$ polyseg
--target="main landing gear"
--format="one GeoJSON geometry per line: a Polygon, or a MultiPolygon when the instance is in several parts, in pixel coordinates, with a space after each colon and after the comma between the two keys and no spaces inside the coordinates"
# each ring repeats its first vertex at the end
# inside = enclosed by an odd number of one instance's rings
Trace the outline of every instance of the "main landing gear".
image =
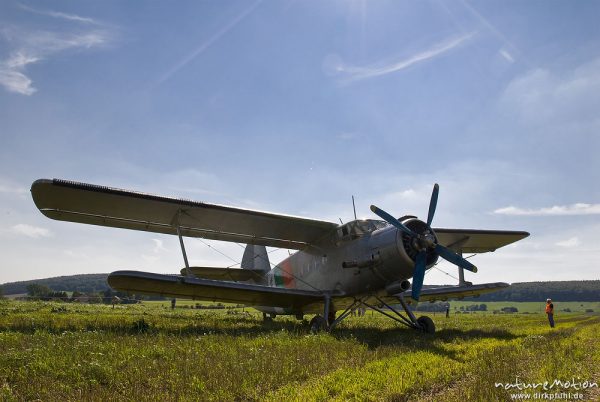
{"type": "Polygon", "coordinates": [[[426,316],[422,316],[417,319],[401,294],[397,297],[406,315],[404,315],[396,309],[382,300],[378,295],[371,295],[360,299],[356,299],[349,307],[335,319],[335,312],[330,313],[330,298],[326,297],[325,301],[324,316],[328,316],[330,320],[325,320],[322,315],[317,315],[311,320],[310,325],[311,332],[318,332],[324,330],[330,331],[339,323],[350,315],[361,305],[367,307],[396,321],[411,328],[430,334],[435,334],[435,325],[432,319],[426,316]],[[373,298],[379,302],[379,306],[372,305],[366,300],[373,298]]]}

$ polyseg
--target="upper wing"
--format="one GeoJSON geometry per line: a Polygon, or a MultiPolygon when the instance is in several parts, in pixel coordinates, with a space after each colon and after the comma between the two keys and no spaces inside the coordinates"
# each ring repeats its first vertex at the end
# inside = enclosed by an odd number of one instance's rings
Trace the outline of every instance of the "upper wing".
{"type": "Polygon", "coordinates": [[[323,292],[271,287],[251,284],[186,277],[175,275],[165,275],[134,271],[115,271],[108,276],[108,283],[113,289],[139,294],[148,294],[172,297],[235,303],[240,303],[253,306],[270,306],[293,310],[300,310],[307,305],[322,302],[324,297],[323,292]]]}
{"type": "Polygon", "coordinates": [[[519,231],[487,230],[455,229],[434,228],[440,244],[459,252],[470,253],[482,253],[492,251],[522,239],[529,236],[529,232],[519,231]]]}
{"type": "Polygon", "coordinates": [[[177,223],[183,236],[196,237],[294,249],[301,249],[332,232],[338,225],[334,223],[298,217],[270,213],[153,195],[82,183],[53,179],[40,179],[33,183],[31,190],[35,204],[42,213],[52,219],[169,234],[177,234],[177,223]]]}

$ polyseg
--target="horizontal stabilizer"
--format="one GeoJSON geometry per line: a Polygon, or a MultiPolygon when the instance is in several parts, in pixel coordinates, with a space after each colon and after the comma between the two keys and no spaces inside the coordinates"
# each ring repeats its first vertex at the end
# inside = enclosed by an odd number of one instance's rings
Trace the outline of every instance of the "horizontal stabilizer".
{"type": "MultiPolygon", "coordinates": [[[[242,269],[234,268],[210,267],[190,267],[189,270],[195,276],[199,278],[229,281],[241,281],[258,280],[263,278],[265,271],[261,270],[242,269]]],[[[188,271],[184,267],[181,271],[181,275],[186,276],[188,271]]]]}

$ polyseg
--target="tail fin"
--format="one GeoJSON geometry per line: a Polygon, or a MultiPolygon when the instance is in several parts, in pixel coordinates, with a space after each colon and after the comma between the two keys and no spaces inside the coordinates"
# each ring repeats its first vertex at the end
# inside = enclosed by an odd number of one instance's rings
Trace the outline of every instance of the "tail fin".
{"type": "MultiPolygon", "coordinates": [[[[242,259],[241,268],[246,269],[257,271],[263,271],[265,276],[271,269],[268,256],[265,246],[248,244],[245,249],[242,259]]],[[[254,282],[261,282],[260,280],[254,282]]],[[[266,280],[266,276],[264,279],[266,280]]]]}

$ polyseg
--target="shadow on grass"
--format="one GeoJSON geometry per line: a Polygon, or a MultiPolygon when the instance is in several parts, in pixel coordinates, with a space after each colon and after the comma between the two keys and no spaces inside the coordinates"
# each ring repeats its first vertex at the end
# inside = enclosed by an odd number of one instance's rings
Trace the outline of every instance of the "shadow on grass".
{"type": "Polygon", "coordinates": [[[90,320],[74,321],[22,320],[0,325],[0,332],[16,332],[26,334],[33,334],[37,332],[43,332],[53,334],[60,334],[64,332],[101,332],[120,335],[138,335],[142,334],[153,335],[160,334],[182,336],[200,336],[212,334],[238,336],[257,336],[272,333],[286,332],[292,334],[309,334],[308,325],[300,321],[280,320],[269,322],[264,322],[260,319],[242,316],[230,317],[226,316],[212,317],[206,320],[185,318],[186,324],[178,325],[174,320],[145,316],[140,318],[133,320],[122,317],[109,320],[90,320]]]}
{"type": "Polygon", "coordinates": [[[333,336],[339,339],[353,338],[373,349],[384,346],[397,346],[402,345],[409,351],[416,351],[423,350],[448,357],[457,360],[462,360],[456,353],[441,347],[440,341],[444,343],[454,341],[467,342],[483,339],[511,340],[524,337],[521,335],[516,335],[508,331],[500,329],[486,330],[472,329],[468,330],[450,329],[444,329],[439,331],[434,334],[427,334],[420,331],[408,328],[399,328],[381,329],[366,327],[360,327],[356,328],[344,328],[333,332],[333,336]]]}
{"type": "MultiPolygon", "coordinates": [[[[61,322],[24,320],[0,326],[0,331],[31,333],[38,331],[53,333],[85,331],[89,332],[96,331],[124,335],[134,335],[145,334],[152,335],[161,334],[179,336],[202,336],[212,334],[235,336],[258,336],[284,332],[294,335],[310,335],[309,324],[305,322],[278,318],[271,322],[263,322],[260,317],[243,315],[227,316],[223,315],[206,317],[177,317],[184,323],[171,320],[172,317],[137,316],[136,320],[119,317],[103,320],[66,320],[61,322]]],[[[403,345],[409,348],[422,349],[436,349],[435,343],[457,341],[466,342],[482,339],[510,340],[523,337],[502,329],[473,329],[465,330],[450,328],[439,330],[433,335],[400,326],[388,328],[379,328],[366,324],[358,325],[336,327],[330,335],[339,340],[353,339],[366,345],[371,349],[383,346],[394,346],[403,345]]],[[[598,321],[593,319],[586,319],[589,325],[598,321]]]]}

